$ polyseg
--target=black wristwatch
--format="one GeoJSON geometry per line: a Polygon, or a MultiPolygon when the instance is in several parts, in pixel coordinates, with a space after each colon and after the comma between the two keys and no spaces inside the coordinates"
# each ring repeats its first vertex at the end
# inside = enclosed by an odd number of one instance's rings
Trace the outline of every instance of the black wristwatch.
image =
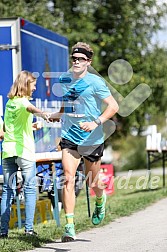
{"type": "Polygon", "coordinates": [[[94,121],[99,127],[102,123],[99,118],[98,118],[94,120],[94,121]]]}

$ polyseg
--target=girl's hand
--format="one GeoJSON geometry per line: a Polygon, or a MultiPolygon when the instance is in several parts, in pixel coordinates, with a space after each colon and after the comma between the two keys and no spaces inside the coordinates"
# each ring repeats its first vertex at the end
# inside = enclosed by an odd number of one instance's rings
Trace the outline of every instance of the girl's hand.
{"type": "Polygon", "coordinates": [[[4,131],[2,130],[0,130],[0,140],[1,142],[4,138],[4,131]]]}
{"type": "Polygon", "coordinates": [[[42,128],[42,122],[41,121],[37,121],[37,122],[32,123],[33,130],[38,130],[42,128]]]}

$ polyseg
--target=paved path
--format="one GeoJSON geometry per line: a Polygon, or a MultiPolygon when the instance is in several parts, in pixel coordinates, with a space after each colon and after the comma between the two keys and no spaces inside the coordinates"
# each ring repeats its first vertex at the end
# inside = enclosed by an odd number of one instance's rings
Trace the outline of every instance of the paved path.
{"type": "Polygon", "coordinates": [[[167,252],[167,197],[141,211],[138,212],[128,217],[123,217],[118,219],[103,227],[99,228],[94,228],[89,231],[78,234],[76,242],[66,243],[61,243],[60,240],[56,240],[55,242],[47,244],[41,248],[34,249],[26,252],[167,252]]]}
{"type": "MultiPolygon", "coordinates": [[[[143,176],[141,175],[146,176],[148,174],[148,170],[146,169],[142,169],[138,170],[134,170],[124,171],[116,172],[115,175],[118,176],[128,176],[128,174],[131,174],[131,176],[143,176]]],[[[151,175],[161,175],[162,177],[163,173],[163,169],[161,167],[159,168],[152,168],[151,171],[151,175]]],[[[165,173],[167,176],[167,169],[165,169],[165,173]]]]}

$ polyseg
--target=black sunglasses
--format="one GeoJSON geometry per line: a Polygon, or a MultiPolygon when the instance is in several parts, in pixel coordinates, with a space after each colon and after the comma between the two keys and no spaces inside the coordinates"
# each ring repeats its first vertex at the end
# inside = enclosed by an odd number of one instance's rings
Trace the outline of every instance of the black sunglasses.
{"type": "Polygon", "coordinates": [[[82,62],[88,61],[89,59],[83,57],[79,57],[71,56],[72,61],[75,62],[77,61],[82,62]]]}

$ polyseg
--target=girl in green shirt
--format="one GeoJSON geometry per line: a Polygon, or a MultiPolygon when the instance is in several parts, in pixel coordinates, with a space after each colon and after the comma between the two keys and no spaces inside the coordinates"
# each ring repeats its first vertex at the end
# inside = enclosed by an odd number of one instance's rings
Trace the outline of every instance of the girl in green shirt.
{"type": "Polygon", "coordinates": [[[2,144],[2,164],[4,180],[1,204],[1,238],[8,238],[8,232],[10,216],[10,210],[11,204],[13,200],[16,187],[16,175],[19,167],[21,170],[23,181],[23,187],[25,199],[25,235],[36,235],[33,229],[33,224],[35,211],[36,199],[36,171],[35,148],[32,123],[33,118],[33,114],[35,114],[43,118],[43,119],[47,119],[49,115],[43,112],[30,103],[30,99],[33,93],[36,89],[36,79],[33,74],[27,71],[21,71],[18,75],[10,90],[8,94],[9,99],[7,103],[6,102],[4,121],[4,140],[2,144]]]}

